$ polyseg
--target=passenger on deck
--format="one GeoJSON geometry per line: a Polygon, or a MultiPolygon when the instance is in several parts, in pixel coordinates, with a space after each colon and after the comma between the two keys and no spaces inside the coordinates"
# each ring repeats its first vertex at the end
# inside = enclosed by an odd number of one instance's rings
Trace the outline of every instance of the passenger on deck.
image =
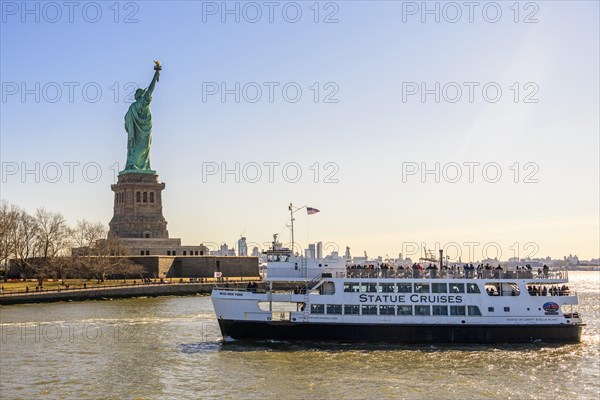
{"type": "Polygon", "coordinates": [[[503,267],[502,269],[501,265],[497,265],[499,266],[495,268],[494,274],[494,278],[498,278],[498,279],[502,277],[503,271],[503,267]]]}
{"type": "Polygon", "coordinates": [[[418,278],[419,276],[419,267],[415,262],[412,267],[413,273],[413,278],[418,278]]]}
{"type": "Polygon", "coordinates": [[[469,278],[474,278],[475,276],[475,266],[474,268],[473,264],[469,264],[469,268],[468,266],[469,272],[469,278]]]}
{"type": "Polygon", "coordinates": [[[543,296],[547,296],[548,291],[546,287],[547,286],[543,286],[541,295],[543,296]]]}
{"type": "Polygon", "coordinates": [[[544,264],[543,267],[543,274],[544,278],[548,278],[549,267],[548,266],[544,264]]]}
{"type": "Polygon", "coordinates": [[[433,278],[433,273],[432,271],[433,267],[431,263],[430,263],[426,269],[429,274],[429,277],[432,278],[433,278]]]}

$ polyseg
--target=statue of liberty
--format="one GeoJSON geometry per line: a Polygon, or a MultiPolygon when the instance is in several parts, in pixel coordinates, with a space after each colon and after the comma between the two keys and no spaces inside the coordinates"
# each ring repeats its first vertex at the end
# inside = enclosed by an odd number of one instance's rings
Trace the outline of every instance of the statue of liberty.
{"type": "Polygon", "coordinates": [[[152,94],[156,83],[159,79],[160,72],[162,68],[159,62],[155,60],[155,74],[148,88],[144,89],[140,88],[135,91],[135,102],[131,104],[125,116],[125,129],[128,135],[127,148],[127,158],[125,170],[120,173],[144,173],[153,174],[156,172],[150,169],[150,149],[152,138],[152,121],[150,109],[150,103],[152,99],[152,94]]]}

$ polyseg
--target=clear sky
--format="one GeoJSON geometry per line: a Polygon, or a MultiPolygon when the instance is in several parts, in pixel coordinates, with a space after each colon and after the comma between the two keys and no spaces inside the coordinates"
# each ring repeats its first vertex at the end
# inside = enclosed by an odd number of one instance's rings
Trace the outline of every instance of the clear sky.
{"type": "Polygon", "coordinates": [[[1,1],[0,43],[2,197],[32,212],[39,206],[62,212],[71,223],[83,218],[108,224],[112,214],[113,195],[110,188],[126,158],[126,138],[123,122],[134,86],[147,87],[153,75],[152,60],[159,59],[164,67],[151,104],[153,119],[152,166],[165,184],[164,211],[171,237],[181,237],[184,244],[234,242],[243,234],[262,247],[276,232],[289,241],[287,204],[312,206],[322,211],[315,215],[297,214],[296,240],[305,248],[308,242],[336,243],[325,248],[350,246],[352,254],[386,255],[409,254],[413,242],[431,249],[458,243],[464,261],[473,247],[475,259],[493,255],[497,242],[503,259],[516,255],[561,257],[573,253],[584,259],[600,257],[599,140],[599,2],[593,1],[477,2],[470,8],[462,3],[422,2],[369,1],[305,2],[203,2],[197,1],[75,2],[70,7],[61,2],[1,1]]]}

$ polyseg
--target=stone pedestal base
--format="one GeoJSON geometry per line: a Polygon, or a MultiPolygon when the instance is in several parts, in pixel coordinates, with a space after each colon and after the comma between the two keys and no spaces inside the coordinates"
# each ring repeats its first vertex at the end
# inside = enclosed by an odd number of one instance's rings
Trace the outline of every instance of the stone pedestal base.
{"type": "Polygon", "coordinates": [[[115,194],[114,201],[114,215],[109,224],[110,228],[109,237],[126,238],[168,238],[167,223],[162,213],[162,197],[161,193],[166,184],[158,182],[158,175],[145,173],[123,173],[118,176],[118,182],[110,187],[115,194]]]}

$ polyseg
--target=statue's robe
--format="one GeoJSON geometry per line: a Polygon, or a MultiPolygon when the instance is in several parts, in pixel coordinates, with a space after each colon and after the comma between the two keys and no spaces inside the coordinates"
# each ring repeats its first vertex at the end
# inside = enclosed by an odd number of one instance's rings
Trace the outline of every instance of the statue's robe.
{"type": "Polygon", "coordinates": [[[151,94],[147,92],[131,104],[125,116],[125,130],[128,132],[127,159],[125,170],[151,170],[150,163],[150,152],[152,125],[152,120],[149,106],[151,101],[151,94]]]}

